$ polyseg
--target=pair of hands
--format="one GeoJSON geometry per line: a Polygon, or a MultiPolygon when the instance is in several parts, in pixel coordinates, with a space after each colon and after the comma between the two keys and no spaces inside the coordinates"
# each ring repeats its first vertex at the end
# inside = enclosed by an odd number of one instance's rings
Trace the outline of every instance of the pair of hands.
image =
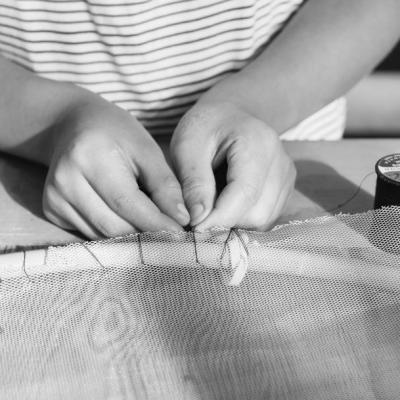
{"type": "Polygon", "coordinates": [[[43,210],[48,219],[66,229],[76,229],[91,239],[125,234],[139,231],[178,230],[189,224],[202,231],[215,226],[236,227],[260,230],[266,230],[279,215],[293,187],[295,176],[293,164],[283,149],[277,134],[263,122],[253,117],[239,106],[229,102],[200,101],[182,118],[173,135],[170,146],[173,169],[168,165],[161,150],[151,136],[137,120],[123,110],[95,95],[90,95],[85,100],[68,109],[53,128],[50,165],[43,196],[43,210]],[[228,166],[225,187],[217,197],[213,170],[225,160],[228,166]]]}

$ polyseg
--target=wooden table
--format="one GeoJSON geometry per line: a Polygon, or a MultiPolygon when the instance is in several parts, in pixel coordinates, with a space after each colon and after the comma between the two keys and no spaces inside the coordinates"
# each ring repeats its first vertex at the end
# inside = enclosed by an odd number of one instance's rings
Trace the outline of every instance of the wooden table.
{"type": "MultiPolygon", "coordinates": [[[[375,288],[315,280],[251,271],[239,287],[228,287],[215,275],[196,265],[185,270],[153,267],[142,263],[125,270],[113,267],[88,271],[31,279],[28,274],[0,283],[0,397],[35,399],[131,399],[263,399],[396,399],[399,393],[398,377],[400,354],[397,337],[400,294],[396,291],[382,293],[375,288]]],[[[279,223],[319,216],[330,210],[345,212],[359,212],[372,208],[375,184],[374,164],[378,158],[400,150],[400,140],[347,140],[339,142],[294,142],[285,144],[299,171],[296,190],[279,223]],[[366,175],[362,188],[357,192],[358,185],[366,175]]],[[[81,240],[75,235],[65,232],[44,220],[41,211],[41,192],[45,175],[44,168],[2,155],[0,159],[0,245],[6,247],[41,245],[81,240]]]]}
{"type": "MultiPolygon", "coordinates": [[[[278,223],[318,216],[327,212],[358,212],[372,209],[376,178],[374,173],[365,179],[357,196],[344,206],[336,210],[339,205],[345,202],[354,194],[363,178],[369,173],[373,172],[375,163],[380,157],[400,150],[400,139],[375,140],[348,139],[338,142],[288,142],[285,147],[295,161],[298,173],[296,190],[278,223]]],[[[78,236],[63,230],[46,221],[41,210],[41,196],[45,175],[45,169],[37,165],[4,155],[0,156],[0,249],[27,246],[58,244],[81,240],[78,236]]],[[[161,144],[165,149],[166,145],[165,140],[161,144]]]]}

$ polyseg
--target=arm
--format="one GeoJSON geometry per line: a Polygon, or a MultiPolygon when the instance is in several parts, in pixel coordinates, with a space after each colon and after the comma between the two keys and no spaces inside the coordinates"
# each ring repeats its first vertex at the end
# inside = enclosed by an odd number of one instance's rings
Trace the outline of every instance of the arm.
{"type": "Polygon", "coordinates": [[[28,159],[47,164],[50,160],[50,151],[52,140],[51,129],[68,109],[88,98],[89,92],[72,84],[63,83],[42,78],[16,65],[0,56],[0,124],[1,128],[0,141],[0,150],[28,159]]]}
{"type": "Polygon", "coordinates": [[[106,236],[114,236],[137,231],[162,230],[180,230],[182,225],[187,225],[189,217],[183,205],[181,189],[177,180],[156,143],[140,123],[127,112],[103,99],[97,95],[77,86],[41,78],[0,57],[0,150],[49,165],[43,196],[43,212],[51,221],[67,229],[77,229],[91,239],[106,236]]]}
{"type": "Polygon", "coordinates": [[[292,189],[295,175],[294,168],[277,138],[277,133],[282,133],[338,97],[344,95],[354,83],[371,70],[396,42],[400,34],[400,2],[396,0],[308,0],[282,31],[264,51],[261,55],[241,71],[221,81],[202,96],[177,127],[170,145],[177,173],[180,178],[187,207],[190,211],[192,224],[203,230],[216,225],[228,227],[236,226],[263,230],[269,227],[280,214],[292,189]],[[212,168],[218,165],[225,158],[228,164],[226,186],[217,198],[212,168]]]}
{"type": "Polygon", "coordinates": [[[389,136],[398,137],[400,130],[400,73],[396,72],[377,72],[367,77],[357,84],[347,95],[347,119],[346,130],[352,136],[357,136],[384,137],[389,136]]]}
{"type": "Polygon", "coordinates": [[[385,56],[400,37],[400,2],[396,0],[308,0],[283,30],[265,50],[260,56],[240,72],[220,82],[207,93],[203,100],[212,99],[213,101],[231,99],[250,113],[263,121],[280,133],[288,129],[340,96],[344,95],[352,86],[372,69],[385,56]]]}

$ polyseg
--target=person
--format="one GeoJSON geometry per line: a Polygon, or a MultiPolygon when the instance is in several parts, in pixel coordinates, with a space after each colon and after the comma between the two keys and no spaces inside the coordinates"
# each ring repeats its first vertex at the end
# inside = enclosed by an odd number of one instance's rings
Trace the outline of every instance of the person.
{"type": "Polygon", "coordinates": [[[139,231],[178,230],[188,224],[201,231],[218,226],[263,230],[268,229],[282,210],[295,183],[295,167],[283,148],[281,139],[340,139],[344,124],[344,102],[341,98],[353,84],[370,71],[391,48],[399,37],[400,3],[396,0],[227,0],[223,1],[195,0],[138,0],[110,2],[104,0],[0,1],[0,86],[1,150],[50,166],[43,193],[43,210],[48,219],[66,229],[77,229],[91,239],[139,231]],[[152,135],[173,131],[170,148],[172,163],[170,167],[152,135]],[[226,185],[217,196],[214,168],[227,161],[226,185]]]}

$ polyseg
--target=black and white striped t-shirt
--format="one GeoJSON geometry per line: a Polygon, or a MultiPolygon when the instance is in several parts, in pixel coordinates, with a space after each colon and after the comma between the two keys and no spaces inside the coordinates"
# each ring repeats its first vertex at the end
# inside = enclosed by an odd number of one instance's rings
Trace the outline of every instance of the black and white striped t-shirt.
{"type": "MultiPolygon", "coordinates": [[[[241,69],[262,50],[271,38],[300,6],[304,0],[30,0],[0,0],[0,52],[14,62],[46,78],[76,83],[100,95],[130,112],[139,119],[152,134],[171,132],[184,112],[198,99],[201,94],[222,78],[241,69]]],[[[306,120],[283,137],[294,139],[335,139],[341,137],[344,125],[345,103],[343,99],[339,99],[306,120]]]]}

